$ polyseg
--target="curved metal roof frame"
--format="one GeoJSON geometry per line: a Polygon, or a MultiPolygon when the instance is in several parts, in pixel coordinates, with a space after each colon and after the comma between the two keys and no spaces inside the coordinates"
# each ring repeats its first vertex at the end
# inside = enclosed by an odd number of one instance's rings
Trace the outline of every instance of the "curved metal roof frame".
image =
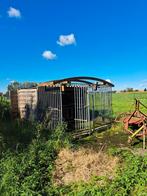
{"type": "Polygon", "coordinates": [[[83,76],[79,77],[74,77],[66,78],[59,80],[54,80],[53,83],[56,84],[61,83],[67,81],[72,82],[72,81],[85,83],[91,85],[94,83],[87,81],[88,80],[92,80],[98,82],[102,82],[105,86],[107,84],[109,86],[113,87],[115,86],[111,83],[105,80],[98,78],[94,77],[90,77],[83,76]]]}

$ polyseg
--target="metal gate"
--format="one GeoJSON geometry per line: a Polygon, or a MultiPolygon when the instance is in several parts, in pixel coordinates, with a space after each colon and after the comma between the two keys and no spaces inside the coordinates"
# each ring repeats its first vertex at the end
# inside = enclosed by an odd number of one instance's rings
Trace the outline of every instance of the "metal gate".
{"type": "Polygon", "coordinates": [[[106,86],[99,86],[95,89],[96,88],[90,88],[89,90],[90,108],[90,117],[91,125],[92,129],[95,129],[99,127],[110,123],[111,122],[112,110],[112,95],[111,91],[112,91],[111,87],[106,86]]]}
{"type": "Polygon", "coordinates": [[[57,125],[58,124],[62,123],[62,95],[61,88],[59,87],[40,87],[38,93],[38,108],[41,110],[38,113],[43,116],[39,117],[40,120],[44,119],[48,120],[48,128],[50,129],[54,129],[57,125]]]}
{"type": "Polygon", "coordinates": [[[111,87],[107,88],[109,87],[100,86],[97,88],[85,86],[78,86],[74,87],[74,92],[75,116],[75,130],[93,130],[96,128],[108,123],[110,123],[111,119],[112,111],[112,95],[111,91],[112,91],[111,87]]]}
{"type": "Polygon", "coordinates": [[[88,87],[81,87],[77,86],[75,87],[74,88],[74,92],[75,108],[75,130],[83,130],[90,129],[91,124],[90,119],[90,112],[89,108],[90,108],[89,96],[88,87]]]}

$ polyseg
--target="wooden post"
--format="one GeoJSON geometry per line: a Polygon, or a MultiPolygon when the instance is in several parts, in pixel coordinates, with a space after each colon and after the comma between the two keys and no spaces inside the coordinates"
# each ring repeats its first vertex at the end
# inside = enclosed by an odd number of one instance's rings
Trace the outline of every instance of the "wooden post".
{"type": "Polygon", "coordinates": [[[145,149],[146,145],[145,146],[145,141],[146,137],[145,139],[146,135],[145,134],[146,130],[146,126],[144,126],[143,133],[143,149],[145,149]]]}

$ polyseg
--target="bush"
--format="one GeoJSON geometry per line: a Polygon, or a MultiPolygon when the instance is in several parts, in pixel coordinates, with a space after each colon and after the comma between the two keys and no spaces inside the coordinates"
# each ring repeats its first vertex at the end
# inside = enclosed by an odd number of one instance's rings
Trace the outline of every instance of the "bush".
{"type": "Polygon", "coordinates": [[[11,152],[8,150],[4,152],[0,160],[0,195],[16,195],[14,196],[21,195],[48,195],[57,191],[53,189],[52,180],[52,172],[54,165],[54,161],[61,147],[63,147],[68,144],[68,140],[64,131],[65,126],[58,126],[56,130],[52,131],[50,134],[50,138],[48,139],[42,135],[41,130],[37,133],[36,138],[32,140],[31,144],[22,152],[11,152]]]}
{"type": "Polygon", "coordinates": [[[2,120],[6,120],[10,119],[10,102],[4,97],[0,97],[0,122],[2,120]]]}

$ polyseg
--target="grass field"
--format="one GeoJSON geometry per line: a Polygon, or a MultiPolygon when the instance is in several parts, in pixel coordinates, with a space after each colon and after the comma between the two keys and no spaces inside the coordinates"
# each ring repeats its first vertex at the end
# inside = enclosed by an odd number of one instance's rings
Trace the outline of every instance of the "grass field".
{"type": "MultiPolygon", "coordinates": [[[[114,116],[116,116],[121,113],[124,112],[129,112],[134,110],[135,98],[140,100],[143,104],[147,106],[147,92],[131,92],[129,93],[113,93],[112,97],[113,101],[112,99],[113,112],[114,116]]],[[[147,113],[147,111],[144,110],[146,109],[141,108],[143,111],[147,113]]]]}

